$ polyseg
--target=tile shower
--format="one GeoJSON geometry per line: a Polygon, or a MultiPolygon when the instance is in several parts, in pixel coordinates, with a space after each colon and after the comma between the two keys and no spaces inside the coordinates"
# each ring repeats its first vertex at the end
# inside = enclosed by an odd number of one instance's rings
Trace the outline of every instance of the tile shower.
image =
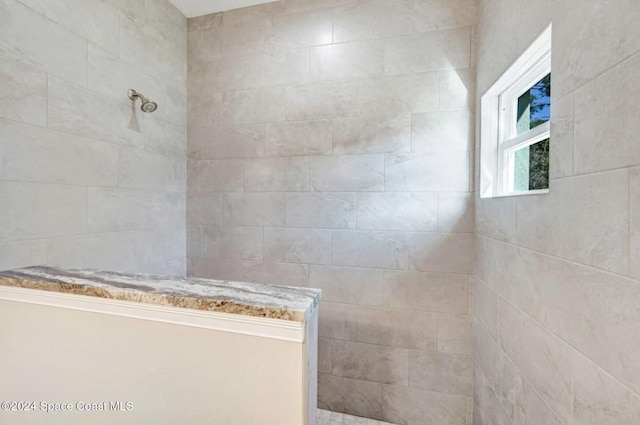
{"type": "Polygon", "coordinates": [[[640,157],[636,146],[639,122],[633,94],[639,90],[640,8],[634,0],[622,0],[614,8],[596,0],[478,0],[287,0],[187,20],[173,5],[163,0],[0,0],[0,270],[47,263],[127,271],[177,274],[321,288],[319,406],[342,414],[319,411],[321,423],[379,423],[454,425],[637,425],[640,421],[640,309],[640,232],[640,157]],[[479,97],[551,20],[554,27],[551,194],[516,198],[475,199],[474,138],[479,97]],[[126,92],[134,87],[159,104],[154,114],[134,114],[126,92]]]}
{"type": "Polygon", "coordinates": [[[362,2],[281,2],[188,19],[188,169],[187,192],[188,274],[196,276],[318,287],[323,290],[319,328],[319,407],[352,415],[399,423],[414,422],[426,413],[437,424],[463,424],[471,413],[472,369],[472,318],[469,286],[473,257],[473,197],[471,193],[472,106],[474,97],[472,40],[476,11],[472,0],[427,2],[366,1],[362,2]]]}

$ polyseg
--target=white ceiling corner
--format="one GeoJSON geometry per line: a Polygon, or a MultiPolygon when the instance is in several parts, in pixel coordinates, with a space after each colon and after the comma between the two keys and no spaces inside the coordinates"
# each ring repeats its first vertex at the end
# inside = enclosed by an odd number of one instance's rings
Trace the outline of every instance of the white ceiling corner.
{"type": "Polygon", "coordinates": [[[241,8],[254,5],[268,3],[275,1],[276,0],[168,0],[172,3],[188,18],[200,16],[218,12],[241,8]]]}

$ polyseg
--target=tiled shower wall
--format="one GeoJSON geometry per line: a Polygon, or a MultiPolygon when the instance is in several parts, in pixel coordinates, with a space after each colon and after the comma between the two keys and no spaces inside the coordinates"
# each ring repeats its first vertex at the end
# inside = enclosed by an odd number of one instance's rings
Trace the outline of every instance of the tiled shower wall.
{"type": "Polygon", "coordinates": [[[640,93],[640,3],[628,0],[608,4],[597,0],[524,1],[481,0],[478,29],[478,95],[482,94],[552,20],[553,24],[552,97],[550,193],[546,195],[477,200],[475,376],[474,383],[474,425],[534,424],[539,425],[635,425],[640,423],[640,210],[640,121],[635,94],[640,93]]]}
{"type": "Polygon", "coordinates": [[[324,291],[320,309],[319,404],[322,408],[404,424],[465,425],[472,406],[472,328],[469,277],[472,270],[474,231],[470,173],[475,72],[472,43],[476,14],[475,2],[470,0],[327,0],[313,1],[290,0],[191,19],[188,23],[188,274],[193,276],[318,287],[324,291]]]}
{"type": "Polygon", "coordinates": [[[0,0],[0,224],[0,270],[45,263],[129,271],[183,274],[185,269],[186,160],[186,19],[168,1],[78,0],[0,0]],[[159,104],[158,110],[150,115],[132,107],[127,95],[128,88],[135,88],[159,104]]]}

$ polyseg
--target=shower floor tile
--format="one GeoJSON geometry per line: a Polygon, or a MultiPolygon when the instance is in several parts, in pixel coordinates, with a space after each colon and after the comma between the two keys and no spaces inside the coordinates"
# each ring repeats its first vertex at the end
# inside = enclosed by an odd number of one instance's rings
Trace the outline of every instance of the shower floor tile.
{"type": "Polygon", "coordinates": [[[373,419],[364,418],[346,414],[321,409],[317,409],[317,419],[318,417],[317,425],[395,425],[388,422],[380,421],[373,419]]]}

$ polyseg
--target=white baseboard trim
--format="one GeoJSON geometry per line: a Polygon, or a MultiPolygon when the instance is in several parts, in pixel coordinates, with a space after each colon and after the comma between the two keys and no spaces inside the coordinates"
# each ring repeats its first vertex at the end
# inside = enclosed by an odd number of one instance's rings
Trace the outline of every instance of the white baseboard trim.
{"type": "Polygon", "coordinates": [[[101,298],[81,295],[69,294],[32,289],[0,286],[0,300],[19,302],[105,314],[207,329],[294,342],[301,343],[305,341],[305,323],[301,322],[216,312],[198,310],[176,307],[101,298]]]}

